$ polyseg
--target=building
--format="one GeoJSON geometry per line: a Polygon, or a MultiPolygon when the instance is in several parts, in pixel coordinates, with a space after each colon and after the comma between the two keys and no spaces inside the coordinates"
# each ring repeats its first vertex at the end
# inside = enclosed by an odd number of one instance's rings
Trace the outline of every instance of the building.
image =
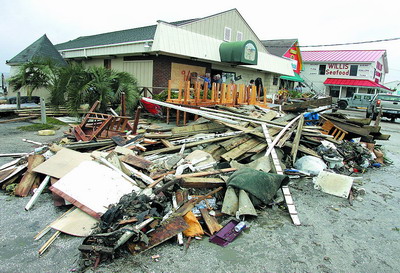
{"type": "Polygon", "coordinates": [[[388,66],[386,50],[327,50],[323,51],[302,51],[303,65],[302,77],[307,85],[311,87],[315,92],[332,96],[334,98],[350,97],[355,93],[366,93],[371,94],[390,91],[390,89],[384,86],[385,74],[388,73],[388,66]]]}
{"type": "Polygon", "coordinates": [[[393,81],[385,83],[385,86],[393,91],[393,94],[400,95],[400,81],[396,80],[398,81],[393,81]]]}
{"type": "Polygon", "coordinates": [[[65,60],[70,61],[82,62],[88,65],[104,66],[119,71],[129,72],[137,78],[139,86],[151,89],[157,93],[167,88],[168,80],[172,80],[172,87],[177,88],[180,81],[187,79],[189,74],[196,73],[202,77],[207,73],[212,75],[220,74],[224,82],[249,83],[251,79],[261,78],[269,93],[277,93],[279,76],[294,76],[290,60],[270,54],[257,36],[240,14],[237,8],[202,18],[169,23],[160,20],[154,25],[89,36],[81,37],[55,46],[65,60]]]}
{"type": "MultiPolygon", "coordinates": [[[[48,59],[52,60],[55,64],[60,65],[66,65],[67,63],[62,57],[55,47],[45,34],[37,40],[23,50],[11,59],[6,61],[6,64],[10,66],[10,76],[15,75],[18,71],[21,65],[28,62],[36,59],[40,59],[44,60],[48,59]]],[[[40,88],[35,91],[35,96],[40,96],[46,98],[48,97],[49,93],[46,89],[40,88]]],[[[26,95],[26,90],[22,89],[21,92],[22,95],[26,95]]],[[[8,92],[8,95],[13,95],[12,93],[8,92]]]]}
{"type": "Polygon", "coordinates": [[[281,39],[279,40],[261,40],[262,43],[268,51],[270,53],[276,56],[285,58],[290,61],[294,72],[294,76],[280,76],[279,89],[285,89],[292,90],[300,83],[304,82],[300,75],[303,67],[302,57],[299,45],[298,39],[281,39]]]}

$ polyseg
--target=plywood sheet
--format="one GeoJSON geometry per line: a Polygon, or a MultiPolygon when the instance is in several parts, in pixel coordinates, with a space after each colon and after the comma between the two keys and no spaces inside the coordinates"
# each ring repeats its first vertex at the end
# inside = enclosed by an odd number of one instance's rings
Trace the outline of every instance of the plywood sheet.
{"type": "Polygon", "coordinates": [[[315,180],[315,188],[319,189],[324,192],[330,194],[344,198],[348,198],[353,182],[353,178],[348,176],[327,172],[322,170],[318,175],[315,180]]]}
{"type": "Polygon", "coordinates": [[[95,218],[99,218],[106,212],[109,205],[118,203],[121,197],[126,194],[131,193],[133,190],[138,191],[139,188],[121,176],[121,174],[109,168],[94,161],[85,161],[61,178],[60,180],[50,187],[50,190],[54,192],[95,218]]]}
{"type": "Polygon", "coordinates": [[[61,218],[53,222],[50,227],[54,229],[70,235],[81,237],[85,237],[91,235],[92,231],[96,226],[99,221],[93,217],[84,212],[78,208],[75,208],[73,211],[65,215],[61,218]]]}
{"type": "Polygon", "coordinates": [[[47,160],[43,163],[33,169],[33,171],[47,175],[57,178],[61,178],[76,167],[83,161],[91,161],[92,159],[89,153],[82,153],[65,148],[63,148],[53,156],[47,160]]]}

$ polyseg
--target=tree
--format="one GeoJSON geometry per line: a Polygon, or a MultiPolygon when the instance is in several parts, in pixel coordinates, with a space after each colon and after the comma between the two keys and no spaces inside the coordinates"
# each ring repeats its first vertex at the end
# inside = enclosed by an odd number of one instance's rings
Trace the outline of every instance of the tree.
{"type": "Polygon", "coordinates": [[[52,78],[52,71],[54,71],[55,65],[51,60],[43,59],[35,59],[21,65],[17,73],[9,79],[9,83],[12,88],[16,91],[26,87],[28,97],[31,97],[33,93],[36,89],[48,87],[52,78]]]}
{"type": "Polygon", "coordinates": [[[34,90],[43,87],[48,89],[50,93],[50,104],[54,106],[67,106],[72,114],[77,114],[78,110],[82,104],[87,104],[91,105],[98,100],[100,101],[100,112],[105,112],[108,106],[116,107],[120,104],[122,91],[125,93],[127,109],[132,115],[139,98],[136,79],[128,73],[107,69],[100,66],[96,66],[85,68],[82,64],[72,63],[65,66],[57,66],[52,61],[36,59],[21,66],[19,72],[8,81],[16,91],[24,87],[27,88],[28,96],[31,96],[34,90]]]}

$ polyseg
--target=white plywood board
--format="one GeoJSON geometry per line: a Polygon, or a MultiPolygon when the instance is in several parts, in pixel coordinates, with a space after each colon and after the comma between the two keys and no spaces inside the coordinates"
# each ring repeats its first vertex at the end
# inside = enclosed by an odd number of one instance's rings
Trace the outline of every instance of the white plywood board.
{"type": "Polygon", "coordinates": [[[314,180],[315,188],[320,190],[326,193],[345,198],[348,198],[353,182],[353,178],[348,176],[327,172],[322,170],[314,180]]]}
{"type": "Polygon", "coordinates": [[[119,202],[120,198],[124,195],[138,190],[139,188],[121,176],[121,174],[109,168],[94,161],[85,161],[75,168],[50,187],[51,190],[95,218],[98,218],[107,211],[109,205],[114,204],[119,202]]]}

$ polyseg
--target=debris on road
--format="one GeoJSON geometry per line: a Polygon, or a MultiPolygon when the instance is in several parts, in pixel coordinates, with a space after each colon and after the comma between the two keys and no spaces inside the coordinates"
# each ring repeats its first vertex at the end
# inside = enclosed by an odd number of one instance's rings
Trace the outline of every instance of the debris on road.
{"type": "Polygon", "coordinates": [[[385,164],[383,153],[374,143],[374,139],[386,139],[390,137],[380,134],[380,126],[369,126],[371,120],[350,119],[339,113],[322,113],[327,110],[307,109],[312,103],[293,104],[278,111],[252,105],[190,108],[144,98],[145,105],[159,105],[187,113],[187,120],[193,120],[183,126],[151,122],[139,118],[140,110],[133,125],[128,117],[95,112],[96,103],[84,117],[81,123],[72,127],[67,137],[57,143],[43,144],[34,142],[35,149],[0,167],[0,187],[17,196],[33,195],[25,210],[34,209],[34,203],[40,193],[48,188],[51,192],[56,206],[72,206],[72,210],[56,219],[37,235],[37,240],[52,229],[56,232],[39,251],[41,256],[61,232],[75,236],[86,237],[80,247],[83,266],[97,266],[102,262],[114,258],[124,248],[135,254],[141,253],[174,237],[178,237],[178,245],[185,245],[183,238],[187,238],[186,247],[190,245],[191,239],[208,236],[210,242],[224,247],[239,237],[241,233],[257,215],[257,211],[280,203],[287,209],[295,225],[300,225],[301,215],[297,215],[295,200],[291,195],[289,188],[299,177],[314,177],[316,188],[324,192],[345,198],[352,198],[353,178],[371,167],[385,164]]]}

